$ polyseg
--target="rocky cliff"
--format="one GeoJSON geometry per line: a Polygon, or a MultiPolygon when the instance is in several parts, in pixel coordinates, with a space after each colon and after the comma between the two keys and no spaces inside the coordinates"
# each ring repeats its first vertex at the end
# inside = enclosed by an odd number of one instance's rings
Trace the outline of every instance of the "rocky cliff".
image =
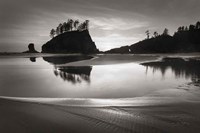
{"type": "Polygon", "coordinates": [[[45,44],[42,47],[42,52],[45,53],[82,53],[87,54],[92,53],[96,53],[99,51],[96,47],[95,43],[92,40],[88,30],[83,30],[85,31],[76,31],[66,32],[57,36],[53,38],[45,44]]]}

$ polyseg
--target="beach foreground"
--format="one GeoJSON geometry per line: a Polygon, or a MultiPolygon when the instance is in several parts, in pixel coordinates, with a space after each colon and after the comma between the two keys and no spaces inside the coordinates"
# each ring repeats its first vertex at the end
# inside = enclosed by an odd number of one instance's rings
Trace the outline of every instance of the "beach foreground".
{"type": "Polygon", "coordinates": [[[2,58],[1,71],[3,73],[2,80],[0,102],[0,133],[103,133],[192,133],[196,133],[200,131],[200,108],[199,75],[199,53],[198,56],[194,55],[117,55],[96,55],[93,59],[62,64],[53,64],[53,62],[48,63],[39,58],[31,62],[25,58],[2,58]],[[74,84],[62,78],[69,76],[69,72],[80,80],[82,76],[76,76],[82,74],[86,82],[78,88],[81,82],[74,84]],[[80,66],[89,66],[89,73],[83,73],[82,68],[85,72],[85,67],[79,67],[80,66]],[[77,73],[68,68],[76,68],[77,73]],[[56,72],[62,71],[61,70],[65,72],[60,72],[61,79],[56,72]],[[52,64],[56,70],[52,73],[52,64]],[[12,79],[12,84],[10,84],[10,77],[16,77],[12,79]],[[166,69],[171,68],[172,73],[166,69]],[[161,74],[154,72],[160,70],[161,74]],[[118,81],[116,74],[120,76],[118,81]],[[102,75],[103,72],[108,77],[102,75]],[[165,58],[163,57],[174,57],[172,58],[165,58]],[[177,67],[173,65],[176,62],[177,67]],[[143,66],[138,63],[144,63],[143,66]],[[78,67],[68,67],[70,66],[78,66],[78,67]],[[107,80],[112,82],[108,84],[107,80]],[[115,92],[121,96],[115,95],[115,92]],[[93,73],[90,75],[91,69],[93,73]],[[43,78],[43,82],[39,81],[43,78]],[[108,85],[104,86],[105,82],[108,85]],[[151,66],[153,72],[151,73],[151,66]],[[48,88],[47,90],[41,88],[48,88]],[[99,79],[101,82],[98,84],[99,79]]]}
{"type": "Polygon", "coordinates": [[[65,99],[31,98],[28,99],[24,98],[14,98],[2,97],[0,100],[0,132],[3,133],[53,133],[57,132],[66,133],[83,133],[81,132],[90,133],[138,133],[175,133],[179,132],[184,133],[194,133],[200,130],[199,123],[200,125],[200,106],[199,102],[191,101],[186,101],[176,100],[169,97],[145,97],[137,99],[106,99],[65,99]]]}

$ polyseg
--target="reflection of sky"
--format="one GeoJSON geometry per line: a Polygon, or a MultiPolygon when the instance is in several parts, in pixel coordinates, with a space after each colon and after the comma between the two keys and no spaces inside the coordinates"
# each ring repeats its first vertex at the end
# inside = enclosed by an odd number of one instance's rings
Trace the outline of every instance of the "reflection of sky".
{"type": "Polygon", "coordinates": [[[78,84],[74,84],[70,82],[65,81],[61,78],[55,76],[53,71],[54,67],[40,58],[38,58],[36,63],[29,62],[29,59],[15,58],[17,59],[1,59],[0,68],[0,95],[10,96],[33,97],[59,97],[98,98],[120,98],[135,97],[147,95],[159,90],[173,88],[190,81],[182,77],[176,78],[171,70],[167,70],[164,77],[159,71],[153,72],[150,67],[146,73],[146,67],[134,63],[115,65],[107,65],[93,66],[90,77],[90,83],[83,81],[78,84]]]}

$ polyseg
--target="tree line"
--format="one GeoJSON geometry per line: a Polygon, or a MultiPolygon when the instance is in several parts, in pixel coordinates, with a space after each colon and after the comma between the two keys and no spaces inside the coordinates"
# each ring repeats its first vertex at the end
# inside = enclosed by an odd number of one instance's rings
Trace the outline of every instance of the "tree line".
{"type": "Polygon", "coordinates": [[[176,30],[178,31],[174,33],[185,31],[190,31],[199,30],[200,28],[200,21],[198,21],[195,25],[191,25],[193,24],[189,25],[189,29],[187,26],[181,26],[176,30]]]}
{"type": "Polygon", "coordinates": [[[68,21],[63,23],[60,23],[55,29],[51,29],[50,33],[50,37],[53,38],[56,36],[66,32],[75,31],[79,31],[88,30],[89,26],[89,20],[86,20],[83,22],[81,24],[79,20],[68,19],[68,21]]]}
{"type": "MultiPolygon", "coordinates": [[[[166,27],[161,35],[157,32],[158,31],[153,32],[153,34],[152,38],[155,38],[162,35],[166,36],[169,35],[169,31],[166,27]]],[[[150,31],[148,30],[146,31],[145,31],[147,38],[145,39],[150,39],[150,31]]]]}
{"type": "MultiPolygon", "coordinates": [[[[178,27],[178,28],[176,32],[174,34],[186,31],[191,31],[200,30],[200,21],[198,21],[195,25],[191,24],[191,25],[188,26],[190,27],[186,26],[182,26],[178,27]]],[[[166,28],[165,28],[162,34],[158,34],[158,32],[157,31],[153,32],[153,34],[152,38],[155,38],[162,35],[169,35],[169,30],[166,28]]],[[[150,31],[148,30],[146,31],[145,32],[145,33],[147,37],[146,39],[150,39],[150,31]]]]}

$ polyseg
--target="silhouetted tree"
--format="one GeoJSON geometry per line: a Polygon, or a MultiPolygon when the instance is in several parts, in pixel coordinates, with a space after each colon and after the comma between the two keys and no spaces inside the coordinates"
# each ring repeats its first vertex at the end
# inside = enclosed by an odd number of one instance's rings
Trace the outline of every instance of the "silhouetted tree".
{"type": "Polygon", "coordinates": [[[68,22],[70,31],[72,31],[73,30],[74,22],[72,19],[68,19],[68,22]]]}
{"type": "Polygon", "coordinates": [[[85,23],[85,29],[87,29],[88,31],[89,27],[89,20],[86,20],[85,23]]]}
{"type": "Polygon", "coordinates": [[[50,33],[50,35],[52,38],[56,35],[54,34],[58,35],[64,33],[64,32],[73,31],[73,29],[75,30],[84,31],[82,30],[87,30],[89,27],[89,20],[87,20],[82,23],[79,22],[79,20],[75,20],[75,21],[71,19],[68,19],[68,21],[63,23],[64,24],[60,23],[55,30],[51,30],[50,33]]]}
{"type": "Polygon", "coordinates": [[[195,30],[196,29],[200,29],[200,24],[199,20],[196,24],[195,30]]]}
{"type": "Polygon", "coordinates": [[[165,36],[169,35],[169,31],[166,27],[163,32],[164,37],[165,36]]]}
{"type": "Polygon", "coordinates": [[[78,31],[82,31],[84,26],[83,27],[83,23],[81,23],[78,27],[77,31],[78,29],[78,31]]]}
{"type": "Polygon", "coordinates": [[[58,26],[56,29],[56,35],[59,35],[60,34],[60,30],[58,26]]]}
{"type": "Polygon", "coordinates": [[[79,25],[78,30],[80,31],[87,30],[89,25],[88,23],[90,22],[87,20],[85,21],[79,25]]]}
{"type": "Polygon", "coordinates": [[[182,31],[182,28],[180,26],[177,31],[180,32],[182,31]]]}
{"type": "Polygon", "coordinates": [[[64,33],[63,32],[63,25],[60,23],[58,27],[59,27],[60,34],[64,33]]]}
{"type": "Polygon", "coordinates": [[[78,30],[79,20],[75,20],[74,23],[74,27],[77,31],[78,30]]]}
{"type": "Polygon", "coordinates": [[[68,25],[65,21],[62,26],[63,30],[63,32],[65,32],[69,31],[69,29],[67,25],[68,25]]]}
{"type": "Polygon", "coordinates": [[[154,35],[155,38],[158,37],[158,34],[155,30],[154,35]]]}
{"type": "Polygon", "coordinates": [[[149,39],[150,33],[148,29],[145,33],[146,33],[147,37],[147,39],[149,39]]]}
{"type": "Polygon", "coordinates": [[[50,32],[50,37],[53,38],[54,37],[56,33],[55,29],[52,29],[50,32]]]}
{"type": "Polygon", "coordinates": [[[189,30],[187,26],[185,27],[185,31],[188,31],[189,30]]]}
{"type": "Polygon", "coordinates": [[[178,32],[181,32],[186,30],[186,27],[182,26],[178,28],[178,32]]]}
{"type": "Polygon", "coordinates": [[[82,25],[82,30],[88,29],[86,27],[86,22],[83,22],[82,25]]]}
{"type": "Polygon", "coordinates": [[[189,31],[191,31],[195,30],[195,26],[194,25],[190,25],[189,27],[189,31]]]}

